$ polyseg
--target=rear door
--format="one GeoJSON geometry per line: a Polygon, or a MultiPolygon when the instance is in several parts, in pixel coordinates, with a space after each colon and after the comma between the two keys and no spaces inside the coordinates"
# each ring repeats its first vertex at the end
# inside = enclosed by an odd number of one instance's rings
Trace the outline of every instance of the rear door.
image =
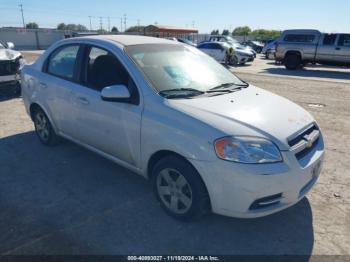
{"type": "Polygon", "coordinates": [[[68,44],[60,47],[51,53],[51,54],[46,61],[38,84],[45,97],[44,102],[46,103],[45,107],[49,112],[55,125],[59,131],[71,137],[76,137],[77,135],[76,125],[74,117],[76,113],[73,103],[73,92],[77,86],[77,79],[79,63],[79,58],[81,54],[81,46],[78,44],[68,44]]]}
{"type": "Polygon", "coordinates": [[[338,42],[336,47],[335,52],[336,60],[342,63],[350,64],[350,34],[339,34],[338,42]]]}
{"type": "Polygon", "coordinates": [[[322,38],[321,39],[320,44],[319,44],[316,56],[316,61],[325,62],[331,62],[334,60],[335,50],[336,46],[337,34],[324,34],[322,38]]]}

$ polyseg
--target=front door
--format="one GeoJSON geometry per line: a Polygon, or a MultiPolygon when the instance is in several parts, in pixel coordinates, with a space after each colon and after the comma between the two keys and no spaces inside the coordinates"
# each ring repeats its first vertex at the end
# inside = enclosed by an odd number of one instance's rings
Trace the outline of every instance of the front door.
{"type": "Polygon", "coordinates": [[[115,85],[126,85],[134,98],[139,95],[137,88],[127,71],[119,61],[115,55],[105,49],[89,46],[85,52],[83,76],[82,83],[76,90],[74,96],[75,105],[77,109],[76,122],[79,133],[79,140],[84,143],[133,166],[138,166],[140,154],[140,142],[141,120],[142,108],[138,103],[110,102],[101,100],[101,90],[105,87],[115,85]]]}

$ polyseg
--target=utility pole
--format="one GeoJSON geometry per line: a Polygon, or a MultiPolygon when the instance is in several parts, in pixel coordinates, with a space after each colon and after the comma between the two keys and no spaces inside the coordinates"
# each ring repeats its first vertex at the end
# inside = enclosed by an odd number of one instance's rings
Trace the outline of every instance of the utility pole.
{"type": "Polygon", "coordinates": [[[127,16],[128,15],[124,14],[124,33],[127,29],[126,25],[127,23],[127,16]]]}
{"type": "Polygon", "coordinates": [[[195,21],[192,21],[192,28],[195,28],[195,21]]]}
{"type": "Polygon", "coordinates": [[[103,25],[103,21],[101,16],[100,18],[100,30],[102,33],[103,25]]]}
{"type": "Polygon", "coordinates": [[[120,18],[120,32],[123,32],[123,18],[120,18]]]}
{"type": "Polygon", "coordinates": [[[137,31],[140,32],[140,19],[137,19],[137,31]]]}
{"type": "Polygon", "coordinates": [[[92,31],[92,20],[91,22],[92,16],[89,16],[90,27],[90,31],[92,31]]]}
{"type": "Polygon", "coordinates": [[[108,17],[108,32],[112,31],[111,30],[110,25],[110,17],[108,17]]]}
{"type": "Polygon", "coordinates": [[[23,5],[21,4],[19,5],[22,17],[23,28],[27,27],[25,25],[24,17],[23,6],[23,5]]]}

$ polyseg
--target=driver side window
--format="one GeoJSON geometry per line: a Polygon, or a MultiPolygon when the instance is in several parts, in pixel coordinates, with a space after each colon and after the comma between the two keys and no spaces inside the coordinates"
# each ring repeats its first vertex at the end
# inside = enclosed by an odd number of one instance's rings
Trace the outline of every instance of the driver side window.
{"type": "Polygon", "coordinates": [[[91,47],[88,52],[86,64],[86,70],[85,81],[88,86],[99,91],[100,91],[105,87],[115,85],[123,85],[128,86],[129,82],[129,76],[127,71],[114,55],[107,51],[103,49],[96,47],[91,47]]]}

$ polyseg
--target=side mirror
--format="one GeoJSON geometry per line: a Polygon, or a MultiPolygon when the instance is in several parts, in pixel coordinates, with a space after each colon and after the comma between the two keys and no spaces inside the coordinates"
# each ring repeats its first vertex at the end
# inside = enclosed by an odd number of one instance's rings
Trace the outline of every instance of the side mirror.
{"type": "Polygon", "coordinates": [[[101,94],[101,96],[102,100],[106,101],[123,102],[130,102],[131,96],[131,95],[128,89],[125,85],[112,85],[114,86],[109,86],[102,89],[101,94]]]}
{"type": "Polygon", "coordinates": [[[10,49],[14,49],[15,47],[14,43],[11,42],[7,42],[6,44],[9,50],[10,49]]]}

